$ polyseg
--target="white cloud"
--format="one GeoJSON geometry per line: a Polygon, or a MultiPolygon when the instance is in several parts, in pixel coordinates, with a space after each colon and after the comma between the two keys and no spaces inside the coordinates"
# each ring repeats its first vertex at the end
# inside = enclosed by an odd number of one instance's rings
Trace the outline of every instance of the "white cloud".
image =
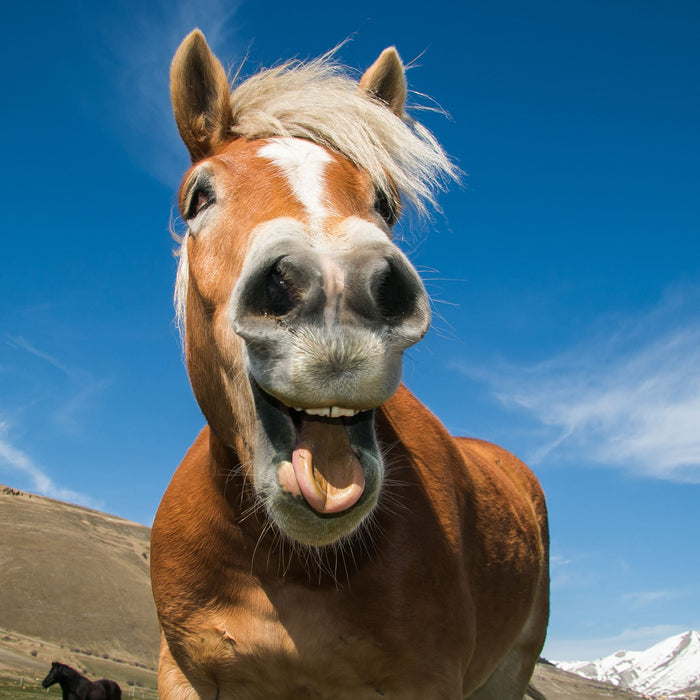
{"type": "Polygon", "coordinates": [[[547,439],[541,441],[529,460],[534,463],[545,460],[556,451],[558,460],[567,455],[625,469],[636,474],[683,482],[700,483],[700,294],[693,288],[673,292],[645,316],[631,321],[606,321],[606,329],[572,350],[533,366],[502,365],[495,370],[479,371],[459,368],[475,380],[486,381],[503,405],[527,412],[546,429],[547,439]]]}
{"type": "MultiPolygon", "coordinates": [[[[27,487],[22,484],[22,488],[44,496],[81,505],[95,509],[102,510],[103,504],[87,495],[58,486],[26,453],[14,446],[6,440],[7,427],[6,423],[0,423],[0,465],[15,472],[19,472],[19,478],[27,483],[27,487]]],[[[13,480],[12,486],[19,484],[13,480]]]]}

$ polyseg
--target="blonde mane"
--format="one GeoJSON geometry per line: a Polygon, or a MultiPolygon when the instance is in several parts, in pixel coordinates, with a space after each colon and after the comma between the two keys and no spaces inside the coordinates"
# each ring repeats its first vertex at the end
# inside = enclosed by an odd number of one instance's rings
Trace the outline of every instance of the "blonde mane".
{"type": "MultiPolygon", "coordinates": [[[[453,180],[459,180],[459,170],[450,160],[431,132],[404,112],[401,119],[382,102],[358,88],[358,82],[348,75],[348,71],[334,60],[335,49],[323,56],[306,62],[295,60],[261,71],[236,86],[229,97],[234,119],[230,131],[231,138],[259,139],[284,136],[308,139],[339,153],[368,174],[377,189],[397,212],[401,200],[410,204],[419,216],[427,216],[429,208],[437,208],[435,194],[453,180]]],[[[175,303],[178,325],[184,330],[184,309],[188,278],[186,236],[179,251],[179,261],[175,291],[175,303]]]]}
{"type": "Polygon", "coordinates": [[[234,122],[231,135],[248,139],[288,136],[308,139],[337,152],[368,173],[377,188],[393,203],[397,189],[400,198],[411,203],[420,214],[428,213],[426,205],[436,206],[434,194],[450,180],[457,179],[459,173],[430,131],[404,113],[403,119],[398,117],[383,103],[358,90],[357,81],[347,75],[346,70],[333,60],[333,52],[307,62],[291,61],[277,67],[264,70],[246,80],[232,91],[231,100],[234,122]]]}

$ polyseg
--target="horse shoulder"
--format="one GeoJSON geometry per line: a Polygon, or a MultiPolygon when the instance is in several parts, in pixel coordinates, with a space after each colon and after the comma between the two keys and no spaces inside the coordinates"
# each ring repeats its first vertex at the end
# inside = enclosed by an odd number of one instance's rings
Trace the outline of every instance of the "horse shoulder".
{"type": "MultiPolygon", "coordinates": [[[[436,523],[441,538],[448,542],[453,560],[461,565],[470,583],[472,596],[489,598],[489,604],[499,602],[493,596],[510,595],[515,588],[525,607],[533,596],[546,558],[547,536],[547,518],[542,491],[536,478],[522,462],[502,448],[483,441],[452,437],[436,417],[402,386],[384,408],[383,417],[390,427],[383,439],[393,440],[410,464],[412,477],[417,479],[419,487],[408,495],[412,500],[411,509],[420,509],[425,502],[429,506],[421,511],[422,525],[428,532],[436,523]]],[[[500,605],[505,615],[514,612],[509,604],[500,605]]]]}
{"type": "Polygon", "coordinates": [[[540,639],[546,628],[547,615],[540,601],[549,582],[546,574],[548,544],[547,515],[542,490],[535,476],[521,461],[504,449],[485,441],[451,436],[437,418],[403,387],[386,406],[385,417],[419,478],[422,493],[413,497],[415,501],[426,499],[440,525],[442,538],[450,542],[453,561],[462,567],[461,573],[467,584],[474,643],[464,687],[478,687],[488,678],[534,617],[532,636],[540,639]]]}
{"type": "Polygon", "coordinates": [[[542,534],[547,534],[547,513],[544,492],[538,480],[530,468],[510,452],[495,444],[475,438],[457,437],[456,441],[472,474],[483,487],[488,478],[497,488],[485,489],[493,497],[502,495],[504,491],[508,493],[512,501],[521,503],[532,510],[542,534]]]}
{"type": "MultiPolygon", "coordinates": [[[[513,619],[527,616],[539,595],[541,587],[547,584],[549,537],[547,513],[543,491],[536,477],[524,463],[505,449],[485,441],[466,438],[455,438],[464,459],[463,468],[468,474],[473,493],[470,503],[474,515],[466,528],[473,540],[477,538],[481,545],[482,565],[475,568],[475,583],[482,596],[489,597],[511,598],[511,607],[501,605],[501,609],[513,619]]],[[[495,622],[492,618],[484,624],[495,622]]]]}
{"type": "Polygon", "coordinates": [[[482,440],[452,436],[432,413],[403,386],[386,405],[384,416],[394,434],[393,439],[400,444],[420,477],[423,487],[434,506],[439,508],[444,518],[451,518],[453,526],[459,525],[463,538],[473,542],[474,530],[491,532],[496,537],[511,538],[504,530],[498,531],[498,522],[488,522],[492,518],[508,528],[515,528],[513,535],[524,536],[528,540],[531,534],[539,541],[546,535],[547,516],[543,491],[536,477],[523,462],[503,448],[482,440]]]}

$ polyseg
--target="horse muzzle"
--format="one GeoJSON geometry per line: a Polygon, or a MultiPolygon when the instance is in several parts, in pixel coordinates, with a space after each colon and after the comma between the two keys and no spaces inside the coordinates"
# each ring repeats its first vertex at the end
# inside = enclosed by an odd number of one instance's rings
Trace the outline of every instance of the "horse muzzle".
{"type": "Polygon", "coordinates": [[[374,408],[392,396],[401,379],[403,352],[426,334],[430,320],[429,301],[421,280],[401,251],[384,238],[347,251],[326,250],[297,237],[274,238],[254,253],[234,289],[230,309],[230,321],[234,330],[245,342],[249,371],[264,390],[288,406],[307,410],[344,409],[348,411],[374,408]]]}

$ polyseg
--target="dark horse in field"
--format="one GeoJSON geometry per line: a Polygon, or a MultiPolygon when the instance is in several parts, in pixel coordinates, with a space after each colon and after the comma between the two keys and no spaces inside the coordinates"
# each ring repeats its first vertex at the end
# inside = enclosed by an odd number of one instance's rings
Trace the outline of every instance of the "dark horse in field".
{"type": "Polygon", "coordinates": [[[102,679],[94,682],[79,673],[74,669],[64,664],[57,662],[53,662],[49,673],[42,682],[42,687],[47,688],[56,683],[60,684],[63,694],[63,700],[121,700],[121,687],[113,680],[102,679]]]}

